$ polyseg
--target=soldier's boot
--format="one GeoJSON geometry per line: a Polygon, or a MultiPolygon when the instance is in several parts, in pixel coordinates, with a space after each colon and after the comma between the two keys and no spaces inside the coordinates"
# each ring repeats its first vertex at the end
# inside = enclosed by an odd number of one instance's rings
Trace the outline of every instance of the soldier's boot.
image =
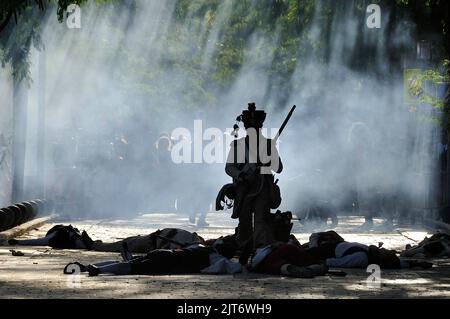
{"type": "Polygon", "coordinates": [[[302,267],[289,264],[287,264],[282,266],[280,270],[281,274],[287,276],[297,278],[306,278],[311,279],[309,278],[314,278],[314,271],[311,269],[306,268],[308,267],[302,267]]]}
{"type": "Polygon", "coordinates": [[[308,269],[312,271],[314,276],[323,276],[327,274],[329,270],[329,269],[326,265],[322,264],[312,264],[314,265],[307,266],[306,269],[308,269]]]}
{"type": "Polygon", "coordinates": [[[87,266],[87,271],[90,277],[91,276],[98,276],[100,273],[100,269],[96,266],[92,264],[91,264],[87,266]]]}

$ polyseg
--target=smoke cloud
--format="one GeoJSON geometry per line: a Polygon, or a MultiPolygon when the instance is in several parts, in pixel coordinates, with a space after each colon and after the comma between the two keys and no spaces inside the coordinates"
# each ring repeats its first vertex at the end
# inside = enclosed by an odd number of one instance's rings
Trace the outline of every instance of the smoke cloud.
{"type": "MultiPolygon", "coordinates": [[[[324,23],[327,12],[324,1],[316,1],[311,20],[299,33],[295,59],[286,60],[269,49],[282,41],[282,29],[268,34],[262,26],[255,26],[250,34],[236,35],[245,47],[237,62],[240,66],[230,85],[222,87],[207,83],[217,68],[217,56],[227,53],[225,30],[239,1],[222,1],[215,10],[205,10],[204,19],[195,19],[197,1],[192,1],[184,19],[177,18],[176,1],[136,1],[136,6],[88,5],[82,8],[81,29],[71,29],[52,18],[47,19],[43,32],[44,52],[33,51],[32,84],[28,94],[28,128],[26,174],[27,189],[34,188],[37,124],[38,92],[45,88],[46,124],[45,168],[47,196],[64,206],[62,211],[76,217],[117,215],[125,218],[137,212],[177,211],[184,214],[209,210],[220,187],[230,181],[224,170],[224,163],[175,165],[168,156],[168,140],[164,134],[183,127],[194,133],[194,120],[202,120],[203,129],[213,127],[226,131],[249,102],[254,102],[269,114],[264,127],[275,128],[280,126],[290,107],[295,104],[299,107],[281,139],[279,147],[285,170],[279,177],[283,198],[282,208],[300,213],[307,207],[321,203],[339,213],[352,213],[356,189],[361,203],[385,202],[381,210],[391,213],[399,208],[387,207],[389,197],[408,204],[408,209],[417,211],[430,204],[428,196],[432,168],[436,160],[436,150],[425,145],[436,145],[433,126],[419,119],[406,105],[402,69],[393,67],[392,51],[415,50],[414,27],[406,18],[393,29],[388,23],[391,12],[382,8],[381,29],[371,29],[365,24],[367,12],[354,9],[362,2],[348,1],[347,10],[333,13],[329,23],[324,23]],[[295,64],[294,70],[288,77],[288,83],[280,82],[280,76],[271,72],[275,63],[295,64]],[[39,65],[44,59],[46,72],[44,88],[39,65]],[[154,147],[161,136],[159,148],[154,147]]],[[[6,68],[1,70],[2,114],[11,114],[11,94],[11,81],[6,68]]],[[[1,116],[0,128],[8,140],[11,130],[9,116],[1,116]]],[[[8,180],[1,174],[2,192],[8,189],[8,180]]],[[[229,140],[223,134],[225,159],[229,140]]]]}

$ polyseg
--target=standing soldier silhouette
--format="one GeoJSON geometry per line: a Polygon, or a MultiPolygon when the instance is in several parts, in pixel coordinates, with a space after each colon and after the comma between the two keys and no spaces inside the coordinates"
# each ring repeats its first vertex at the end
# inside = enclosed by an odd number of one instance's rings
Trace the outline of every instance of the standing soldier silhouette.
{"type": "MultiPolygon", "coordinates": [[[[266,118],[266,112],[256,109],[255,103],[250,103],[248,108],[238,117],[237,121],[242,121],[246,130],[247,136],[233,141],[228,157],[225,172],[233,178],[234,207],[232,219],[240,218],[237,235],[237,241],[242,248],[248,244],[253,237],[253,245],[255,249],[266,246],[274,242],[273,233],[270,224],[270,210],[278,208],[281,202],[280,193],[272,172],[281,173],[283,166],[274,141],[263,136],[262,131],[263,124],[266,118]]],[[[239,127],[235,125],[235,133],[239,127]]]]}

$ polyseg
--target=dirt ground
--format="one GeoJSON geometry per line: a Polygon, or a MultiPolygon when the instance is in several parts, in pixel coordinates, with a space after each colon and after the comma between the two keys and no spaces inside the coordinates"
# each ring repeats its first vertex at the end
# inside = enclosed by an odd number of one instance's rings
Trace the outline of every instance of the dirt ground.
{"type": "MultiPolygon", "coordinates": [[[[117,254],[69,250],[59,250],[42,247],[13,248],[22,252],[24,256],[13,257],[10,251],[11,247],[1,246],[0,251],[0,298],[56,298],[60,299],[85,298],[161,298],[199,299],[220,298],[226,299],[245,298],[253,299],[268,298],[391,298],[450,298],[450,262],[446,260],[435,260],[436,265],[432,269],[425,271],[402,270],[381,272],[381,287],[371,287],[367,285],[368,273],[364,270],[346,270],[348,275],[344,278],[324,276],[311,279],[296,279],[247,273],[221,276],[209,275],[137,276],[111,276],[89,277],[83,274],[77,277],[63,275],[62,270],[67,263],[77,261],[85,263],[121,259],[117,254]]],[[[71,221],[58,220],[34,230],[22,238],[32,238],[42,235],[56,223],[72,224],[80,229],[85,229],[95,239],[106,241],[118,240],[131,235],[146,234],[158,229],[169,227],[177,227],[192,231],[196,231],[206,239],[233,233],[236,222],[229,219],[228,214],[218,213],[209,215],[207,220],[210,226],[206,228],[198,228],[188,223],[188,218],[171,214],[149,214],[131,220],[71,221]]],[[[341,218],[337,231],[348,241],[356,241],[368,244],[384,243],[384,247],[400,250],[407,244],[413,244],[430,234],[425,229],[398,229],[389,232],[375,231],[368,233],[353,233],[352,229],[363,222],[362,218],[352,217],[341,218]]],[[[312,229],[306,229],[295,221],[294,232],[301,242],[307,241],[312,229]]]]}

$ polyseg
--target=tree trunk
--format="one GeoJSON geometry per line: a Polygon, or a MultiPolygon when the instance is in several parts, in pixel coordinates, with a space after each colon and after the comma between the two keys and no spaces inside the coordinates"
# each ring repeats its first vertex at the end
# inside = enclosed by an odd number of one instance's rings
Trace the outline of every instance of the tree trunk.
{"type": "Polygon", "coordinates": [[[46,106],[45,108],[46,88],[46,54],[44,49],[39,54],[39,64],[38,97],[38,118],[37,155],[37,178],[38,188],[39,188],[36,192],[38,197],[43,198],[46,196],[45,191],[45,114],[46,106]]]}
{"type": "Polygon", "coordinates": [[[27,120],[28,93],[24,81],[16,82],[15,80],[13,90],[13,164],[12,200],[16,203],[24,200],[24,180],[25,166],[26,144],[27,120]]]}

